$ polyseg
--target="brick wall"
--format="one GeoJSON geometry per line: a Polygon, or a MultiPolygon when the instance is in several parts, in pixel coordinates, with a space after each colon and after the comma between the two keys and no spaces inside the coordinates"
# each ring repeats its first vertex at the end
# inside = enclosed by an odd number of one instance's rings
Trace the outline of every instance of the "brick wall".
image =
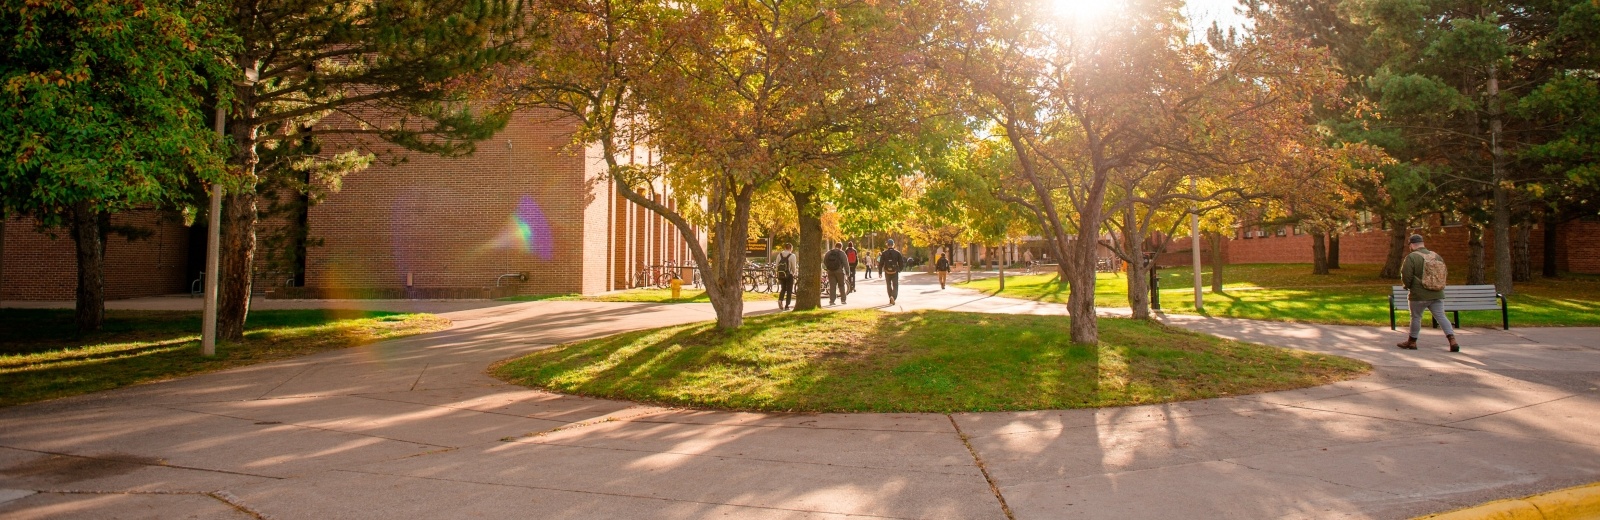
{"type": "Polygon", "coordinates": [[[517,293],[534,294],[581,292],[585,208],[590,199],[583,156],[566,148],[573,125],[531,111],[517,115],[503,132],[479,144],[471,156],[451,158],[403,152],[404,162],[381,160],[369,169],[344,178],[342,189],[311,208],[309,218],[310,234],[324,242],[308,251],[306,285],[337,297],[338,289],[403,288],[408,278],[417,288],[492,287],[501,274],[528,272],[526,283],[508,279],[502,283],[515,284],[517,293]]]}
{"type": "Polygon", "coordinates": [[[404,162],[380,160],[369,169],[346,177],[341,189],[310,209],[309,235],[324,242],[308,251],[306,288],[318,296],[333,297],[390,294],[412,282],[410,295],[443,294],[440,290],[494,287],[500,274],[527,272],[527,282],[507,278],[497,294],[592,294],[622,287],[642,263],[660,263],[662,219],[613,194],[598,147],[585,149],[569,147],[573,123],[541,111],[519,112],[504,131],[478,145],[473,155],[451,158],[401,152],[404,162]]]}
{"type": "MultiPolygon", "coordinates": [[[[1268,236],[1245,239],[1241,231],[1225,244],[1227,260],[1232,264],[1259,263],[1312,263],[1311,235],[1288,232],[1278,237],[1273,229],[1267,229],[1268,236]]],[[[1574,221],[1566,224],[1558,231],[1558,261],[1560,270],[1582,273],[1600,273],[1600,223],[1574,221]]],[[[1340,260],[1342,264],[1382,264],[1386,260],[1390,240],[1388,231],[1375,229],[1370,231],[1344,234],[1340,241],[1340,260]]],[[[1441,226],[1436,225],[1412,230],[1425,236],[1428,248],[1440,254],[1448,264],[1464,269],[1470,253],[1467,230],[1463,225],[1441,226]]],[[[1529,244],[1530,259],[1536,271],[1542,266],[1544,251],[1543,233],[1540,224],[1530,229],[1529,244]]],[[[1163,265],[1187,264],[1188,238],[1175,238],[1169,250],[1161,259],[1163,265]]],[[[1487,231],[1483,237],[1486,267],[1492,268],[1494,236],[1487,231]]]]}
{"type": "MultiPolygon", "coordinates": [[[[134,240],[113,234],[108,237],[106,248],[106,299],[121,299],[187,292],[189,231],[175,214],[150,210],[136,210],[112,215],[113,225],[137,227],[151,231],[150,237],[134,240]]],[[[0,300],[74,300],[77,285],[75,247],[66,229],[54,230],[55,238],[37,231],[32,219],[13,218],[6,221],[4,233],[4,256],[0,260],[0,300]]]]}
{"type": "Polygon", "coordinates": [[[1580,220],[1569,222],[1558,231],[1558,269],[1578,273],[1600,273],[1600,222],[1580,220]]]}

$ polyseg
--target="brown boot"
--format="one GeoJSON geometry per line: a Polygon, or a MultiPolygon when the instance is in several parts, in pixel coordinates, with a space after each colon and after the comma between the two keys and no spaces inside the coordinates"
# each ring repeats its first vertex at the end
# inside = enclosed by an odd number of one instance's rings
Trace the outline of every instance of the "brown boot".
{"type": "Polygon", "coordinates": [[[1459,346],[1454,335],[1447,335],[1448,343],[1449,341],[1450,352],[1459,352],[1460,350],[1459,346]]]}
{"type": "Polygon", "coordinates": [[[1416,342],[1417,338],[1411,336],[1407,341],[1400,343],[1396,345],[1398,348],[1403,349],[1414,350],[1418,348],[1416,342]]]}

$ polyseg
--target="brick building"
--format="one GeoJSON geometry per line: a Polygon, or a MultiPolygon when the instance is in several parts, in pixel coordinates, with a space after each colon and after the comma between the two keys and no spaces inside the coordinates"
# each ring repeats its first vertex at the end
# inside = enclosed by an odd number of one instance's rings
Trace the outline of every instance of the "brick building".
{"type": "MultiPolygon", "coordinates": [[[[1223,255],[1228,264],[1264,263],[1312,263],[1312,237],[1289,226],[1247,226],[1235,230],[1234,235],[1223,243],[1223,255]]],[[[1565,222],[1556,229],[1555,252],[1558,271],[1591,274],[1600,273],[1600,222],[1589,218],[1565,222]]],[[[1340,242],[1340,264],[1384,264],[1391,239],[1388,230],[1373,229],[1341,235],[1340,242]]],[[[1428,248],[1440,254],[1448,264],[1464,270],[1470,253],[1467,227],[1460,225],[1440,225],[1437,220],[1431,226],[1412,230],[1425,236],[1428,248]]],[[[1187,237],[1175,237],[1158,260],[1159,265],[1187,265],[1192,261],[1190,241],[1187,237]]],[[[1542,224],[1535,224],[1529,231],[1529,248],[1530,261],[1536,273],[1541,269],[1546,251],[1542,224]]],[[[1494,236],[1487,230],[1483,238],[1486,268],[1492,269],[1494,236]]],[[[1202,241],[1202,263],[1210,263],[1210,245],[1202,241]]]]}
{"type": "MultiPolygon", "coordinates": [[[[579,150],[569,146],[573,124],[536,112],[520,113],[501,133],[479,144],[471,156],[452,158],[403,153],[404,161],[380,160],[368,169],[345,177],[341,189],[311,207],[305,218],[309,236],[321,243],[306,249],[303,287],[285,287],[290,277],[258,261],[256,290],[274,296],[308,297],[473,298],[519,294],[597,293],[629,287],[642,265],[689,263],[686,241],[673,225],[616,193],[615,184],[601,179],[605,164],[595,148],[579,150]]],[[[151,237],[133,241],[113,237],[107,243],[107,298],[126,298],[186,292],[204,264],[204,226],[189,227],[158,211],[117,214],[115,221],[152,230],[151,237]]],[[[35,231],[30,221],[14,219],[5,225],[0,276],[0,300],[71,300],[76,286],[72,240],[59,232],[57,241],[35,231]]],[[[652,161],[649,151],[640,150],[630,161],[652,161]]],[[[672,206],[672,200],[659,196],[657,200],[672,206]]],[[[278,223],[266,222],[262,234],[278,223]]]]}

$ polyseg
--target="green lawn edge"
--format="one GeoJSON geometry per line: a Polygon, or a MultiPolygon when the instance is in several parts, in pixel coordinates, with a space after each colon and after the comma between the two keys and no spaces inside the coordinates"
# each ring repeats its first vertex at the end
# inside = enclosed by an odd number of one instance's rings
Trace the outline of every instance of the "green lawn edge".
{"type": "MultiPolygon", "coordinates": [[[[1162,313],[1288,322],[1343,325],[1384,326],[1389,325],[1389,289],[1399,281],[1379,278],[1380,265],[1351,265],[1327,275],[1313,275],[1309,264],[1243,264],[1224,267],[1224,293],[1210,293],[1210,268],[1203,270],[1205,312],[1197,313],[1193,304],[1192,271],[1186,267],[1160,269],[1162,313]]],[[[1511,327],[1547,327],[1600,326],[1600,276],[1567,274],[1557,279],[1539,279],[1517,284],[1515,293],[1507,298],[1511,327]]],[[[1027,275],[1007,274],[1006,290],[999,292],[999,281],[994,277],[956,285],[988,294],[1051,303],[1066,303],[1067,290],[1057,284],[1053,273],[1027,275]]],[[[1119,274],[1099,273],[1096,283],[1096,305],[1102,307],[1129,307],[1126,280],[1119,274]]],[[[1501,327],[1500,311],[1461,311],[1460,318],[1469,327],[1501,327]]],[[[1408,324],[1410,315],[1402,310],[1395,315],[1400,327],[1408,324]]],[[[1451,284],[1465,284],[1464,273],[1452,271],[1451,284]]]]}
{"type": "Polygon", "coordinates": [[[1367,363],[1342,357],[1220,339],[1147,321],[1101,318],[1101,344],[1091,346],[1070,343],[1064,317],[925,311],[890,313],[873,310],[800,312],[748,317],[743,327],[727,333],[708,322],[637,331],[557,346],[490,366],[488,373],[510,383],[567,394],[685,408],[766,412],[921,412],[942,413],[1112,407],[1177,402],[1311,387],[1359,377],[1372,370],[1367,363]]]}
{"type": "Polygon", "coordinates": [[[215,357],[200,356],[200,315],[191,311],[108,311],[104,330],[80,335],[72,326],[72,309],[0,309],[0,403],[2,407],[45,401],[229,369],[373,343],[379,341],[443,330],[452,322],[436,315],[352,310],[260,310],[251,312],[243,343],[219,343],[215,357]]]}

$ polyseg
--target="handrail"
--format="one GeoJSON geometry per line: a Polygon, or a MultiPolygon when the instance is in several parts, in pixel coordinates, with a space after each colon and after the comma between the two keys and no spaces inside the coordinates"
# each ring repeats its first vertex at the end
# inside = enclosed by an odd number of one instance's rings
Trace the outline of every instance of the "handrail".
{"type": "Polygon", "coordinates": [[[508,277],[513,277],[517,278],[519,282],[526,282],[528,277],[526,272],[521,272],[519,273],[508,273],[500,275],[496,278],[495,284],[496,288],[502,286],[502,280],[508,277]]]}

